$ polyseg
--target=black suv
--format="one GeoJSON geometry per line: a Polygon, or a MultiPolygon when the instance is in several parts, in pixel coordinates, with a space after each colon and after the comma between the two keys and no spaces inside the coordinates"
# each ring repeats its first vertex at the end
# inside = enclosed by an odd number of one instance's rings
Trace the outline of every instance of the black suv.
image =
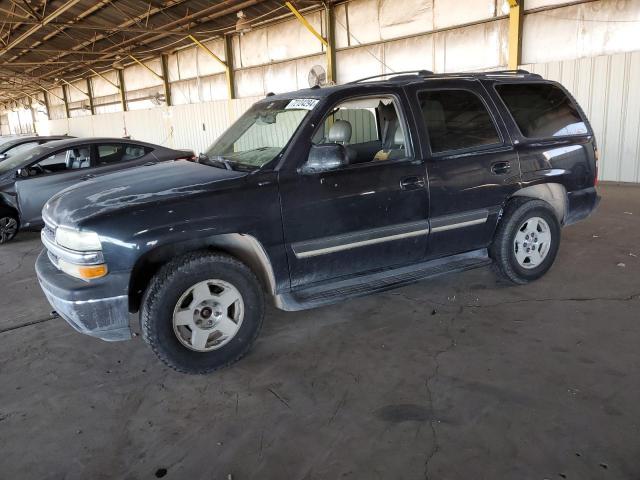
{"type": "Polygon", "coordinates": [[[265,296],[282,310],[304,309],[383,290],[447,272],[459,271],[494,263],[502,276],[521,285],[541,277],[551,267],[559,248],[561,227],[587,217],[596,206],[597,150],[593,133],[582,110],[562,86],[525,71],[438,75],[423,71],[377,80],[268,96],[249,109],[197,162],[180,161],[135,169],[90,180],[51,198],[43,210],[45,249],[35,265],[41,285],[52,306],[78,331],[107,340],[130,339],[130,313],[139,312],[143,337],[161,360],[181,372],[204,373],[236,361],[248,351],[262,327],[265,296]]]}

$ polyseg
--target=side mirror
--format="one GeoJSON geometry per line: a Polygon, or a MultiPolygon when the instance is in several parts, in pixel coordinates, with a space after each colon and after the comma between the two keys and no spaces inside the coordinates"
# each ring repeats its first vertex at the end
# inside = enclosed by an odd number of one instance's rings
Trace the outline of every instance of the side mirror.
{"type": "Polygon", "coordinates": [[[300,173],[305,174],[312,174],[336,169],[348,164],[347,154],[344,146],[339,144],[320,144],[312,146],[306,163],[300,168],[300,173]]]}
{"type": "Polygon", "coordinates": [[[30,176],[29,169],[27,168],[21,168],[16,171],[16,177],[21,178],[27,178],[30,176]]]}

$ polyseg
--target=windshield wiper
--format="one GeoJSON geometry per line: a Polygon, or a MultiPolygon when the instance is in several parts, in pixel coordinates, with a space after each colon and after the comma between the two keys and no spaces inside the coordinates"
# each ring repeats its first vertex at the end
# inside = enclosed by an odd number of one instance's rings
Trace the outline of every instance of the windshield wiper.
{"type": "Polygon", "coordinates": [[[224,157],[219,155],[212,158],[205,154],[201,154],[199,157],[199,162],[203,161],[208,163],[215,167],[223,167],[228,170],[234,170],[232,166],[232,162],[224,157]]]}

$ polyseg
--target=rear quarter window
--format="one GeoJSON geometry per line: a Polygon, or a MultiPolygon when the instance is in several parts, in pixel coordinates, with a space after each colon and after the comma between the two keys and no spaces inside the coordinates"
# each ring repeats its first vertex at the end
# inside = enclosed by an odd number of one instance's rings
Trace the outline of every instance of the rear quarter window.
{"type": "Polygon", "coordinates": [[[519,83],[515,84],[500,84],[495,86],[496,90],[514,119],[523,136],[530,138],[543,138],[587,134],[588,130],[585,123],[572,100],[566,95],[564,91],[555,85],[543,83],[519,83]]]}

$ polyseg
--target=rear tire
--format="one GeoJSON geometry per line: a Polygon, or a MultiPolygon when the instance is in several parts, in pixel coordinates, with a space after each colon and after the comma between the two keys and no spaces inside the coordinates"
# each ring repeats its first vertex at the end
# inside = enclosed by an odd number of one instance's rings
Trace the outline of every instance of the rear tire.
{"type": "Polygon", "coordinates": [[[551,205],[544,201],[525,197],[516,197],[508,203],[497,230],[492,244],[489,250],[490,255],[494,261],[495,268],[500,275],[510,281],[517,284],[526,284],[541,277],[551,268],[559,248],[561,233],[560,224],[551,205]]]}
{"type": "Polygon", "coordinates": [[[10,241],[15,237],[18,232],[19,228],[19,219],[17,213],[13,210],[9,208],[5,207],[0,207],[0,244],[6,243],[10,241]]]}
{"type": "Polygon", "coordinates": [[[179,372],[191,374],[206,374],[236,362],[248,352],[260,332],[264,314],[264,298],[260,283],[248,267],[233,257],[223,254],[202,251],[187,254],[174,259],[162,267],[152,280],[143,298],[141,312],[141,326],[144,339],[161,361],[179,372]]]}

